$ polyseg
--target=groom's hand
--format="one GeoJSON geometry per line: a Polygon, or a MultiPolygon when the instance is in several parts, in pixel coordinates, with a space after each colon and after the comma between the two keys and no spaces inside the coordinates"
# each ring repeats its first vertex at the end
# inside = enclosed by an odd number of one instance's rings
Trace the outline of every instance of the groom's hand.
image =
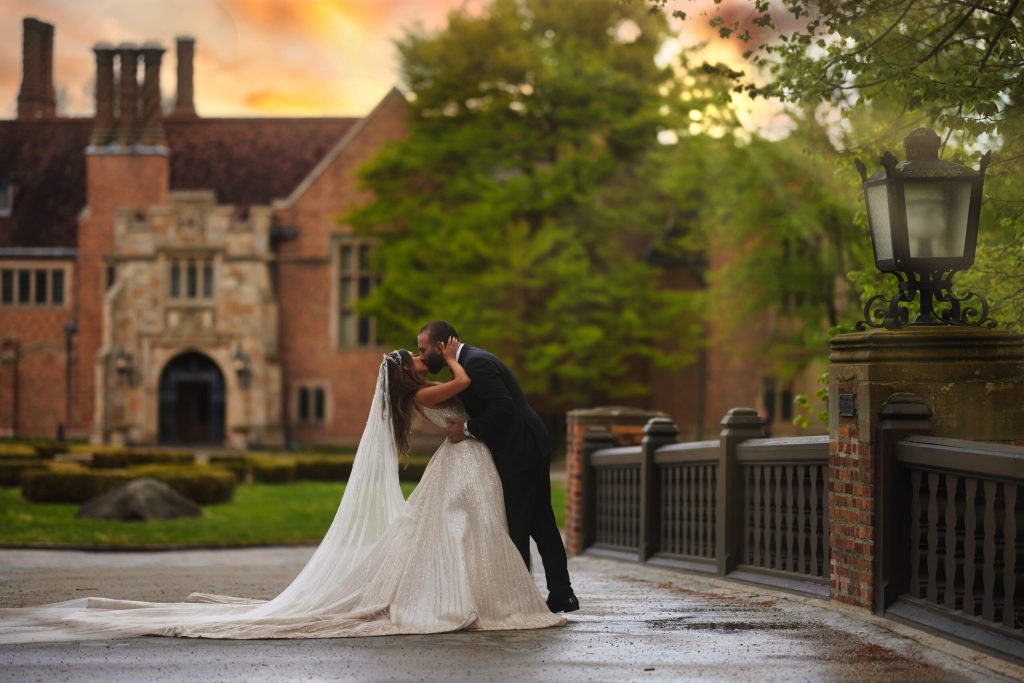
{"type": "Polygon", "coordinates": [[[465,439],[465,425],[464,421],[451,418],[446,418],[448,425],[446,432],[448,439],[453,443],[457,443],[465,439]]]}

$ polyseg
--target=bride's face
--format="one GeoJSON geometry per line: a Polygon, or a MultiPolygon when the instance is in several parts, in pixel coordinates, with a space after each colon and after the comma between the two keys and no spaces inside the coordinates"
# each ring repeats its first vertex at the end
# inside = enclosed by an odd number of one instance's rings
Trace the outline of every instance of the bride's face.
{"type": "Polygon", "coordinates": [[[415,374],[422,378],[425,378],[429,372],[428,367],[419,355],[412,355],[413,363],[413,370],[415,374]]]}

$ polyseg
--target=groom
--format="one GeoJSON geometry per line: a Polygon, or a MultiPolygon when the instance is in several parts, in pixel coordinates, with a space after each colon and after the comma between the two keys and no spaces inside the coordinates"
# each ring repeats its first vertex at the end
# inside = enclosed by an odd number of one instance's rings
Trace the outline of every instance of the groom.
{"type": "MultiPolygon", "coordinates": [[[[566,554],[551,505],[550,464],[552,449],[550,438],[541,420],[529,405],[516,379],[502,361],[487,351],[459,343],[456,360],[464,367],[472,382],[469,388],[458,395],[470,418],[468,422],[449,420],[447,435],[453,443],[471,437],[481,439],[490,450],[502,484],[509,534],[529,568],[530,564],[530,536],[536,541],[543,562],[549,593],[547,603],[552,612],[569,612],[579,609],[579,603],[572,589],[568,573],[566,554]]],[[[449,322],[433,321],[421,327],[417,342],[421,358],[433,374],[438,372],[446,365],[441,352],[448,338],[459,339],[457,332],[449,322]]]]}

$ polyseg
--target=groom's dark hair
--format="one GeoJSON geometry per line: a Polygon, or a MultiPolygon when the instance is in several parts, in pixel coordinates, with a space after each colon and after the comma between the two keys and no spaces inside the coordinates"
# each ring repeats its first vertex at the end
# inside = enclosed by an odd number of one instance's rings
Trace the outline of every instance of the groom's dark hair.
{"type": "Polygon", "coordinates": [[[453,326],[446,321],[437,320],[426,323],[420,330],[420,334],[427,330],[431,343],[439,342],[443,343],[452,337],[459,340],[459,335],[453,326]]]}

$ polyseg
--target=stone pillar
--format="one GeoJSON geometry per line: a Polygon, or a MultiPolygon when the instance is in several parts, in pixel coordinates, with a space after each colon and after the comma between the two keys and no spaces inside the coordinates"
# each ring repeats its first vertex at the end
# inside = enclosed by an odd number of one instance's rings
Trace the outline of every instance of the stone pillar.
{"type": "Polygon", "coordinates": [[[103,146],[109,144],[114,124],[114,79],[113,64],[115,49],[110,45],[101,43],[92,48],[96,56],[95,111],[94,126],[90,144],[96,146],[103,146]]]}
{"type": "Polygon", "coordinates": [[[166,141],[162,120],[161,103],[160,74],[161,58],[165,50],[157,44],[148,43],[141,48],[144,61],[144,79],[142,103],[141,138],[140,143],[147,146],[155,146],[164,145],[166,141]]]}
{"type": "Polygon", "coordinates": [[[197,114],[194,105],[193,64],[194,58],[195,42],[194,38],[182,36],[177,38],[177,81],[176,100],[172,115],[177,118],[196,118],[197,114]]]}
{"type": "Polygon", "coordinates": [[[828,508],[831,598],[870,609],[875,601],[876,536],[878,507],[876,498],[879,455],[877,436],[880,409],[893,394],[910,393],[920,397],[934,414],[931,424],[935,436],[972,440],[1024,443],[1024,337],[1005,332],[966,327],[924,326],[894,330],[878,329],[838,336],[830,344],[829,424],[830,428],[828,508]]]}
{"type": "Polygon", "coordinates": [[[30,17],[23,20],[23,77],[17,100],[18,119],[29,119],[55,117],[55,94],[52,75],[53,61],[52,57],[54,26],[30,17]]]}
{"type": "Polygon", "coordinates": [[[118,144],[126,146],[133,144],[137,140],[139,119],[138,102],[138,90],[137,73],[139,51],[134,44],[124,43],[118,49],[120,64],[120,80],[117,99],[118,103],[117,130],[116,140],[118,144]]]}
{"type": "Polygon", "coordinates": [[[625,407],[600,407],[589,409],[572,410],[567,415],[567,448],[566,465],[567,489],[565,527],[566,549],[570,556],[578,554],[583,550],[583,483],[584,465],[582,455],[584,437],[589,426],[606,428],[615,444],[620,446],[640,444],[643,438],[643,429],[648,420],[655,417],[668,417],[664,412],[625,407]]]}
{"type": "Polygon", "coordinates": [[[717,515],[716,544],[716,572],[723,576],[735,569],[740,560],[743,544],[744,510],[734,502],[743,500],[743,483],[737,462],[738,446],[746,440],[766,437],[762,419],[755,409],[741,407],[730,409],[721,421],[720,446],[720,456],[716,486],[717,515]]]}

